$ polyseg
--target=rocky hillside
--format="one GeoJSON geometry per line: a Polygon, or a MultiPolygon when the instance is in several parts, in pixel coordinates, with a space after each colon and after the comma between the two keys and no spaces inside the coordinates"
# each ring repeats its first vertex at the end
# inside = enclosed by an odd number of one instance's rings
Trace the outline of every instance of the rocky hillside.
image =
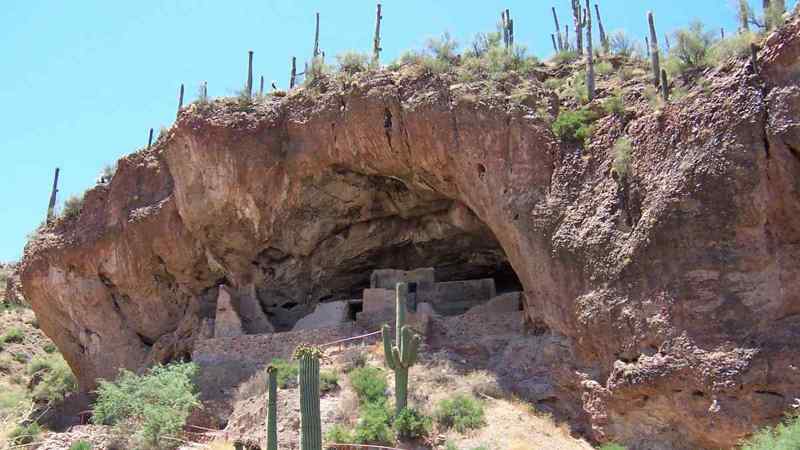
{"type": "Polygon", "coordinates": [[[800,337],[799,216],[800,21],[796,19],[764,41],[756,66],[746,58],[733,58],[714,68],[671,82],[685,93],[667,102],[654,99],[645,62],[608,57],[609,71],[598,72],[597,96],[585,105],[570,93],[582,63],[551,63],[520,71],[463,74],[466,69],[440,70],[414,62],[391,68],[317,77],[301,88],[256,99],[228,99],[194,103],[182,110],[174,126],[151,148],[120,159],[114,179],[87,192],[81,212],[52,223],[28,244],[22,266],[23,287],[44,331],[60,348],[85,390],[118,370],[188,356],[214,308],[214,290],[220,283],[255,294],[263,310],[273,318],[294,307],[310,310],[320,301],[348,298],[365,284],[371,268],[446,266],[454,278],[510,267],[525,291],[524,316],[529,333],[548,337],[564,358],[552,358],[541,369],[558,389],[540,403],[587,426],[588,437],[598,441],[616,440],[641,448],[728,448],[760,426],[778,421],[800,390],[796,341],[800,337]],[[579,130],[591,126],[590,137],[584,141],[579,130]]]}

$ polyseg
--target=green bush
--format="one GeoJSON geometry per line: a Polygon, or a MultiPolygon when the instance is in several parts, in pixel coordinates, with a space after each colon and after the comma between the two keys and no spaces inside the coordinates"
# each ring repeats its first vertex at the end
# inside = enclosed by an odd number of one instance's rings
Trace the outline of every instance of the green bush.
{"type": "Polygon", "coordinates": [[[338,381],[338,376],[335,372],[324,370],[320,372],[320,388],[321,392],[329,392],[334,390],[339,387],[338,381]]]}
{"type": "Polygon", "coordinates": [[[630,57],[641,53],[641,48],[638,43],[631,38],[623,30],[617,30],[610,34],[609,41],[611,52],[617,55],[626,57],[630,57]]]}
{"type": "Polygon", "coordinates": [[[579,56],[577,51],[571,50],[565,50],[557,53],[549,59],[554,63],[559,64],[570,63],[577,60],[579,56]]]}
{"type": "Polygon", "coordinates": [[[499,32],[480,36],[490,36],[479,43],[473,43],[473,49],[466,52],[462,60],[462,76],[464,72],[473,75],[485,74],[492,76],[513,71],[523,74],[527,74],[540,63],[536,57],[527,55],[527,47],[516,44],[510,51],[501,44],[499,32]]]}
{"type": "Polygon", "coordinates": [[[474,397],[463,394],[458,394],[450,398],[440,401],[437,406],[434,415],[437,422],[441,425],[448,428],[452,428],[459,432],[463,433],[467,430],[481,427],[485,424],[484,417],[484,411],[482,403],[474,397]]]}
{"type": "Polygon", "coordinates": [[[756,450],[795,449],[800,448],[800,417],[796,416],[790,418],[774,427],[767,427],[761,430],[742,444],[741,450],[756,450]]]}
{"type": "Polygon", "coordinates": [[[17,425],[8,436],[9,442],[13,445],[19,445],[30,444],[36,441],[43,430],[37,422],[32,422],[26,425],[17,425]]]}
{"type": "Polygon", "coordinates": [[[750,32],[742,32],[726,38],[717,42],[711,49],[709,55],[709,61],[714,65],[720,65],[733,58],[741,58],[748,57],[751,51],[750,46],[757,38],[757,34],[750,32]]]}
{"type": "Polygon", "coordinates": [[[0,393],[0,421],[10,415],[21,407],[28,399],[25,387],[9,385],[4,387],[0,393]]]}
{"type": "Polygon", "coordinates": [[[627,450],[627,447],[621,445],[616,443],[606,443],[599,447],[598,450],[627,450]]]}
{"type": "Polygon", "coordinates": [[[84,199],[82,195],[80,196],[76,195],[72,195],[64,201],[64,203],[62,211],[62,215],[66,218],[72,218],[77,217],[80,213],[82,209],[84,199]]]}
{"type": "Polygon", "coordinates": [[[606,98],[603,102],[603,108],[606,113],[615,115],[619,116],[623,114],[625,109],[624,104],[624,99],[620,91],[615,91],[612,95],[606,98]]]}
{"type": "Polygon", "coordinates": [[[69,450],[92,450],[92,448],[91,444],[85,441],[77,441],[70,446],[69,450]]]}
{"type": "Polygon", "coordinates": [[[688,28],[680,29],[674,33],[675,43],[670,50],[666,63],[666,69],[672,75],[683,75],[687,70],[702,69],[710,65],[709,58],[709,54],[711,47],[714,42],[714,34],[705,30],[704,25],[698,21],[693,21],[688,28]]]}
{"type": "Polygon", "coordinates": [[[366,71],[370,66],[370,57],[365,54],[353,51],[347,51],[336,56],[339,70],[344,73],[351,74],[351,75],[356,73],[366,71]]]}
{"type": "Polygon", "coordinates": [[[385,445],[392,445],[394,442],[394,436],[390,425],[391,421],[391,415],[385,402],[378,402],[374,403],[369,403],[361,407],[358,421],[354,431],[354,439],[356,443],[362,444],[385,445]]]}
{"type": "Polygon", "coordinates": [[[56,352],[57,351],[57,347],[52,343],[48,343],[43,346],[43,349],[46,353],[51,354],[56,352]]]}
{"type": "Polygon", "coordinates": [[[552,126],[553,133],[563,141],[570,142],[585,143],[591,133],[591,125],[595,118],[591,111],[584,109],[580,109],[576,111],[561,111],[552,126]]]}
{"type": "Polygon", "coordinates": [[[622,137],[616,141],[613,147],[613,153],[614,157],[612,167],[618,176],[623,179],[628,175],[630,168],[630,159],[632,148],[629,139],[622,137]]]}
{"type": "Polygon", "coordinates": [[[281,358],[275,358],[269,363],[278,371],[276,376],[278,385],[282,390],[297,385],[298,369],[297,363],[293,363],[281,358]]]}
{"type": "Polygon", "coordinates": [[[181,431],[192,409],[199,405],[198,395],[194,382],[198,367],[192,363],[175,363],[165,366],[155,366],[141,376],[126,370],[121,370],[118,378],[115,382],[100,380],[97,392],[97,399],[94,405],[92,421],[97,424],[115,425],[121,429],[128,426],[132,427],[132,440],[138,445],[144,447],[167,448],[176,447],[175,442],[163,439],[168,436],[173,436],[181,431]]]}
{"type": "Polygon", "coordinates": [[[20,328],[14,327],[11,328],[0,337],[0,341],[4,343],[21,343],[24,339],[24,333],[20,328]]]}
{"type": "Polygon", "coordinates": [[[350,372],[349,377],[351,383],[358,396],[359,400],[362,404],[366,404],[375,403],[382,404],[386,402],[386,393],[388,386],[385,373],[383,370],[373,367],[364,367],[355,369],[350,372]]]}
{"type": "Polygon", "coordinates": [[[349,428],[340,424],[334,424],[328,431],[325,436],[326,442],[330,444],[336,443],[341,444],[354,443],[355,439],[352,432],[349,429],[349,428]]]}
{"type": "Polygon", "coordinates": [[[595,73],[598,75],[605,75],[610,74],[614,70],[612,65],[610,62],[606,61],[602,61],[596,64],[595,65],[595,73]]]}
{"type": "Polygon", "coordinates": [[[432,426],[432,419],[429,417],[414,409],[405,408],[395,417],[394,424],[395,429],[399,437],[406,439],[418,439],[426,436],[430,433],[432,426]]]}
{"type": "Polygon", "coordinates": [[[43,358],[35,358],[28,364],[28,370],[30,374],[43,372],[42,380],[36,385],[33,391],[33,397],[36,401],[45,402],[60,402],[70,393],[77,392],[78,388],[77,382],[71,370],[66,362],[60,354],[53,354],[43,358]]]}

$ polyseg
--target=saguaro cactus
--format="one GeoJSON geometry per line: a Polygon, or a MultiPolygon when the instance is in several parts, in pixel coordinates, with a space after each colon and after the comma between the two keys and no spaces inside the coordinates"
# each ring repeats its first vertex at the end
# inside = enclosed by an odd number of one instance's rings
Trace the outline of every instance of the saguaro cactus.
{"type": "Polygon", "coordinates": [[[252,98],[253,80],[252,66],[253,60],[253,50],[248,51],[248,74],[246,88],[246,93],[248,98],[252,98]]]}
{"type": "Polygon", "coordinates": [[[54,211],[57,197],[58,189],[58,181],[60,170],[58,167],[55,170],[53,183],[47,212],[46,221],[49,223],[52,219],[54,215],[54,211]]]}
{"type": "Polygon", "coordinates": [[[576,40],[576,49],[578,54],[581,55],[583,54],[583,27],[585,23],[585,19],[581,5],[579,0],[572,0],[573,20],[575,28],[576,40]]]}
{"type": "Polygon", "coordinates": [[[150,149],[152,143],[153,135],[153,128],[150,128],[149,131],[149,135],[147,149],[150,149]]]}
{"type": "Polygon", "coordinates": [[[406,306],[408,294],[408,284],[399,282],[396,286],[396,313],[395,336],[395,345],[392,345],[391,329],[389,325],[385,324],[382,329],[382,337],[385,357],[387,366],[395,372],[395,397],[397,414],[407,406],[408,369],[416,363],[421,339],[409,326],[405,324],[406,306]]]}
{"type": "Polygon", "coordinates": [[[381,49],[381,39],[380,34],[382,15],[382,10],[381,3],[377,3],[376,19],[376,23],[374,36],[373,43],[373,63],[377,65],[379,62],[381,49]]]}
{"type": "Polygon", "coordinates": [[[320,359],[323,352],[317,347],[301,345],[294,351],[294,357],[298,362],[299,366],[298,375],[298,381],[300,393],[301,431],[301,450],[322,450],[322,440],[320,410],[320,359]]]}
{"type": "Polygon", "coordinates": [[[589,101],[594,100],[595,88],[595,81],[593,48],[592,33],[591,10],[589,4],[589,0],[585,0],[586,8],[586,12],[585,17],[586,21],[587,65],[587,70],[586,74],[587,78],[586,82],[587,86],[587,94],[589,101]]]}
{"type": "Polygon", "coordinates": [[[290,77],[290,81],[289,86],[290,84],[290,89],[294,88],[296,83],[296,75],[297,77],[296,68],[296,57],[292,57],[292,64],[290,77]]]}
{"type": "Polygon", "coordinates": [[[315,17],[316,24],[315,27],[315,36],[313,52],[313,58],[317,58],[318,57],[320,53],[319,48],[319,31],[320,17],[319,12],[316,12],[315,17]]]}
{"type": "Polygon", "coordinates": [[[510,9],[506,9],[501,12],[501,24],[505,48],[509,49],[513,47],[514,37],[514,29],[513,20],[510,16],[510,9]]]}
{"type": "Polygon", "coordinates": [[[599,6],[596,2],[594,5],[595,7],[596,15],[598,24],[599,34],[601,42],[604,52],[608,53],[610,49],[610,44],[602,22],[601,15],[599,10],[599,6]]]}
{"type": "Polygon", "coordinates": [[[268,405],[266,424],[267,439],[266,450],[278,450],[277,439],[277,369],[271,365],[267,369],[268,405]]]}
{"type": "Polygon", "coordinates": [[[669,88],[666,70],[662,69],[661,72],[661,85],[662,95],[665,102],[670,100],[669,99],[669,88]]]}
{"type": "Polygon", "coordinates": [[[555,38],[557,38],[557,46],[556,51],[560,52],[564,50],[564,45],[558,20],[557,13],[555,7],[551,7],[554,21],[555,25],[555,38]]]}
{"type": "Polygon", "coordinates": [[[551,38],[554,50],[557,54],[559,51],[559,49],[556,40],[555,34],[552,34],[551,32],[551,38]]]}
{"type": "Polygon", "coordinates": [[[179,98],[177,114],[175,115],[179,115],[181,110],[183,106],[184,94],[184,84],[180,84],[179,94],[179,98]]]}
{"type": "Polygon", "coordinates": [[[654,84],[657,88],[660,84],[660,70],[659,51],[653,13],[650,10],[647,14],[650,34],[650,38],[649,42],[650,48],[650,53],[652,68],[654,76],[654,84]]]}

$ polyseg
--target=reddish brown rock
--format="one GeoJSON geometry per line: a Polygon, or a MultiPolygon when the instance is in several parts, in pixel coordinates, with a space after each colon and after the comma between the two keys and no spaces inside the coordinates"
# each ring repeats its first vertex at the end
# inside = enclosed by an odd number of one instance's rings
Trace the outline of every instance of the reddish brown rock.
{"type": "MultiPolygon", "coordinates": [[[[525,290],[525,315],[537,343],[536,350],[520,348],[511,356],[536,358],[536,368],[517,359],[518,370],[537,370],[537,391],[546,392],[547,406],[589,426],[597,440],[615,439],[639,448],[728,448],[759,426],[776,422],[800,391],[800,356],[795,345],[800,335],[800,184],[800,96],[795,69],[800,24],[795,21],[768,39],[760,63],[764,78],[754,75],[744,60],[708,73],[709,93],[699,89],[654,113],[641,97],[631,98],[632,117],[600,119],[591,143],[584,149],[558,145],[548,125],[529,105],[510,101],[513,78],[488,89],[479,82],[459,84],[448,76],[430,77],[407,70],[358,76],[345,85],[333,79],[254,106],[227,100],[187,107],[170,133],[151,149],[124,157],[111,184],[90,191],[79,219],[53,224],[27,247],[22,272],[25,295],[36,310],[42,329],[55,340],[86,390],[118,369],[186,355],[213,312],[217,286],[222,280],[242,290],[253,283],[259,302],[278,330],[286,330],[323,298],[350,298],[369,284],[369,272],[376,268],[450,267],[453,276],[509,262],[525,290]],[[613,143],[626,134],[633,147],[629,176],[621,180],[610,176],[613,143]]],[[[529,98],[547,101],[553,97],[537,84],[529,98]]]]}

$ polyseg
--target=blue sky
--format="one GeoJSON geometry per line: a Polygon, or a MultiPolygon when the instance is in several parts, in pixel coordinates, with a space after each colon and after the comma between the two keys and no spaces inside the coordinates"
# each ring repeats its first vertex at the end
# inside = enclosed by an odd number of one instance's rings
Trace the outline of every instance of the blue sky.
{"type": "MultiPolygon", "coordinates": [[[[245,83],[247,51],[254,50],[254,73],[285,88],[292,55],[306,60],[313,47],[314,12],[321,12],[321,46],[329,57],[345,50],[370,51],[376,4],[370,0],[306,1],[251,0],[213,1],[209,0],[119,1],[97,0],[4,0],[0,18],[0,154],[3,160],[0,181],[0,262],[19,259],[27,236],[45,216],[54,167],[62,168],[60,201],[93,185],[102,167],[146,144],[148,129],[169,126],[174,119],[178,86],[185,82],[189,102],[204,79],[212,97],[230,95],[245,83]]],[[[515,21],[516,41],[541,58],[552,53],[550,37],[553,27],[549,6],[557,6],[562,24],[570,23],[569,0],[483,0],[384,0],[383,60],[385,64],[406,49],[421,47],[427,38],[448,30],[459,42],[468,43],[477,31],[493,31],[502,8],[510,8],[515,21]]],[[[606,30],[623,29],[639,39],[646,34],[646,10],[654,10],[659,35],[680,27],[697,17],[714,29],[735,30],[735,12],[729,0],[599,0],[606,30]]],[[[750,0],[757,11],[761,0],[750,0]]]]}

